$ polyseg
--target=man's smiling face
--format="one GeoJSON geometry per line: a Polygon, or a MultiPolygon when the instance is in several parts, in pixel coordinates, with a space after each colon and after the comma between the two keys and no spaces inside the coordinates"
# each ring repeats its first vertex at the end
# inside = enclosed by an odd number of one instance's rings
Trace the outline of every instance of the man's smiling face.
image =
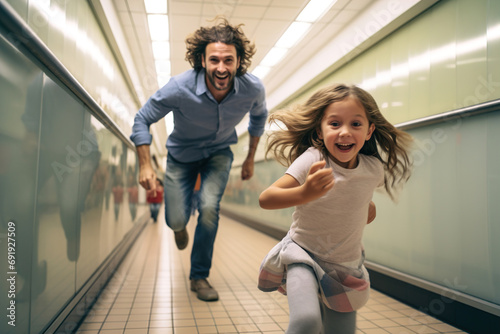
{"type": "Polygon", "coordinates": [[[202,58],[202,64],[206,71],[206,77],[207,87],[215,98],[224,97],[233,86],[234,78],[240,65],[240,60],[237,54],[235,46],[219,42],[211,43],[206,46],[205,54],[202,58]]]}

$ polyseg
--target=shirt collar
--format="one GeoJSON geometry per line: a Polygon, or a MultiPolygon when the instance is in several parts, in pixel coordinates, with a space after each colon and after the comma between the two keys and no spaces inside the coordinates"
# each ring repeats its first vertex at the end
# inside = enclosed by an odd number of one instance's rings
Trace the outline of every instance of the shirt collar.
{"type": "Polygon", "coordinates": [[[206,86],[205,75],[205,70],[203,67],[197,74],[197,82],[196,93],[197,95],[201,95],[208,91],[208,87],[206,86]]]}
{"type": "MultiPolygon", "coordinates": [[[[208,88],[206,84],[205,76],[207,71],[203,68],[198,72],[197,77],[197,84],[196,93],[197,95],[201,95],[207,92],[208,88]]],[[[233,89],[236,95],[238,93],[240,84],[239,82],[240,78],[236,75],[234,79],[234,82],[233,89]]]]}

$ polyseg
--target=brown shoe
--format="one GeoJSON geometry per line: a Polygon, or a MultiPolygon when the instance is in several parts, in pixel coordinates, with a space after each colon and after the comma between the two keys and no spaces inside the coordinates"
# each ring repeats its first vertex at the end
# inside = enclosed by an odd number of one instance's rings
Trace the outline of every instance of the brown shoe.
{"type": "Polygon", "coordinates": [[[198,300],[199,299],[205,301],[217,301],[219,298],[217,291],[210,285],[206,279],[193,279],[195,280],[191,280],[191,291],[193,291],[197,293],[198,300]]]}
{"type": "Polygon", "coordinates": [[[189,236],[186,230],[186,229],[183,230],[178,232],[174,232],[175,237],[175,241],[178,249],[181,250],[185,249],[187,247],[189,239],[189,236]]]}

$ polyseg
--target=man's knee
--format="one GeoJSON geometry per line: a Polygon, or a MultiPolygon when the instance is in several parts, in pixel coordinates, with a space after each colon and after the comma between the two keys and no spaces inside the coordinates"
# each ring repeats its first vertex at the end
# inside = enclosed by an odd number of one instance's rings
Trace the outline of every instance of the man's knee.
{"type": "Polygon", "coordinates": [[[200,224],[204,225],[203,226],[206,231],[216,231],[218,227],[219,216],[218,211],[213,209],[214,208],[202,208],[200,209],[199,224],[200,224]]]}
{"type": "Polygon", "coordinates": [[[165,219],[167,226],[173,230],[174,232],[178,232],[184,230],[188,222],[186,219],[172,218],[165,215],[165,219]]]}

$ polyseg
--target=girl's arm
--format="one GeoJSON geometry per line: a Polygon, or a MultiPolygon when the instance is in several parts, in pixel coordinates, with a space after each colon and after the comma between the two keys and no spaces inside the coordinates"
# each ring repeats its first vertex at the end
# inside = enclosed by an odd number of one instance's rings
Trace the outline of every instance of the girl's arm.
{"type": "Polygon", "coordinates": [[[372,201],[369,203],[368,218],[367,224],[369,224],[375,219],[376,215],[376,209],[375,205],[373,201],[372,201]]]}
{"type": "Polygon", "coordinates": [[[306,180],[304,184],[300,185],[298,181],[290,175],[286,174],[261,193],[259,200],[260,206],[265,209],[279,209],[286,208],[307,203],[322,196],[334,186],[334,180],[331,168],[324,168],[326,161],[320,161],[313,164],[310,169],[306,180]]]}

